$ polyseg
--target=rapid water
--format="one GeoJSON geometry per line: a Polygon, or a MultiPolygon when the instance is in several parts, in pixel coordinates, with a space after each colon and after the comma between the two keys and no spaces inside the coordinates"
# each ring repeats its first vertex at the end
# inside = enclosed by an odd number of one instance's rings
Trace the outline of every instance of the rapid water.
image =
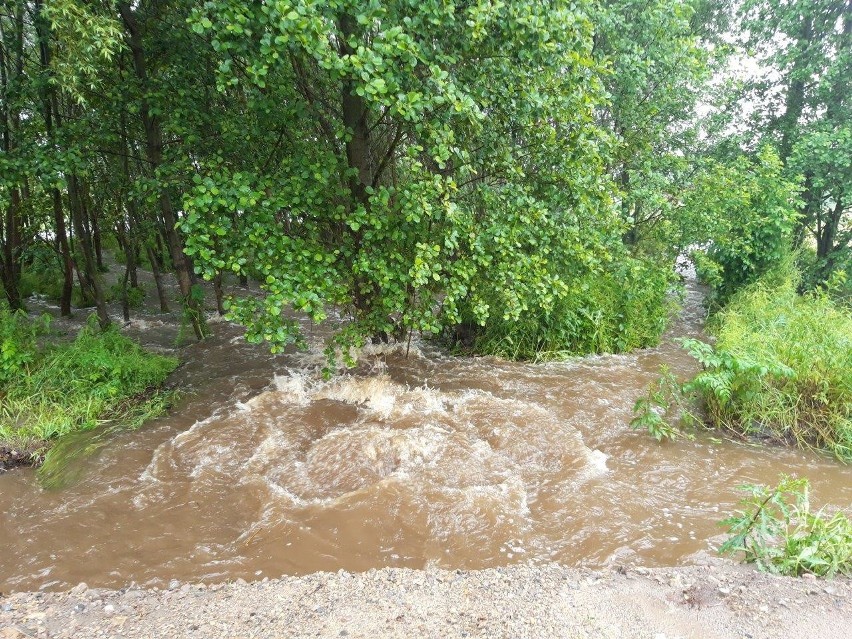
{"type": "MultiPolygon", "coordinates": [[[[775,483],[780,472],[810,477],[813,504],[852,505],[852,468],[808,452],[710,439],[661,444],[629,427],[633,403],[666,364],[679,378],[694,374],[697,365],[670,340],[675,336],[701,335],[701,292],[690,284],[683,313],[660,346],[629,355],[588,357],[565,363],[533,364],[448,356],[429,344],[367,350],[357,369],[324,382],[319,374],[319,358],[309,353],[271,356],[264,347],[245,344],[237,328],[219,322],[216,337],[181,353],[187,362],[175,375],[185,394],[171,414],[134,433],[89,433],[80,443],[101,445],[99,454],[80,462],[83,480],[63,490],[42,491],[30,469],[0,474],[0,591],[67,588],[83,580],[91,586],[166,585],[171,579],[216,581],[340,569],[359,570],[384,566],[479,568],[518,562],[555,561],[570,565],[669,565],[693,562],[717,546],[724,531],[717,523],[736,506],[738,485],[747,482],[775,483]]],[[[149,316],[125,329],[150,347],[170,348],[177,329],[168,318],[149,316]]]]}

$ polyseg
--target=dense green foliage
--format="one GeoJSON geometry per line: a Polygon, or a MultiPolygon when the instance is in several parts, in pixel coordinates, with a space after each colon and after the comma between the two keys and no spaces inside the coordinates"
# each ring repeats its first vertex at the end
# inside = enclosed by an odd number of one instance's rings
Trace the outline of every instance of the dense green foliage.
{"type": "Polygon", "coordinates": [[[63,316],[75,305],[93,306],[103,328],[111,322],[109,300],[120,301],[126,319],[140,301],[139,268],[151,269],[162,312],[171,310],[162,279],[175,276],[187,330],[200,339],[208,333],[197,278],[213,280],[218,306],[247,327],[247,338],[281,348],[302,338],[293,313],[331,324],[328,356],[348,358],[365,341],[468,332],[475,350],[522,357],[619,350],[655,343],[664,324],[670,275],[677,255],[695,248],[703,274],[716,286],[719,304],[777,263],[793,247],[813,251],[805,283],[816,287],[849,270],[849,78],[852,24],[845,0],[716,2],[697,0],[466,1],[360,0],[240,2],[232,0],[5,0],[0,15],[0,283],[10,309],[22,308],[31,292],[58,298],[63,316]],[[221,300],[223,272],[258,282],[262,294],[221,300]],[[725,83],[725,72],[738,56],[750,56],[761,65],[753,76],[725,83]],[[105,251],[118,252],[124,275],[104,283],[105,251]]]}
{"type": "Polygon", "coordinates": [[[635,258],[623,257],[615,263],[606,265],[601,271],[579,278],[573,282],[567,295],[555,301],[550,309],[533,308],[516,318],[507,316],[490,318],[483,329],[474,333],[473,351],[510,358],[539,360],[564,358],[571,355],[627,351],[656,344],[666,324],[673,305],[672,291],[673,281],[672,272],[651,262],[635,258]]]}
{"type": "Polygon", "coordinates": [[[700,276],[713,287],[715,305],[722,305],[737,291],[754,282],[761,276],[784,260],[791,250],[791,243],[798,217],[796,206],[797,186],[782,177],[783,166],[772,148],[764,148],[754,161],[742,156],[727,164],[710,161],[698,175],[684,198],[688,216],[695,218],[703,216],[713,224],[705,231],[709,244],[708,248],[693,253],[700,276]]]}
{"type": "Polygon", "coordinates": [[[809,278],[816,283],[827,280],[835,269],[848,270],[852,240],[852,87],[852,16],[847,0],[792,0],[788,2],[748,0],[740,6],[743,44],[760,64],[763,72],[748,82],[750,113],[744,114],[749,125],[741,137],[749,143],[761,139],[775,144],[788,176],[802,178],[800,218],[795,241],[798,246],[813,246],[818,257],[809,278]]]}
{"type": "Polygon", "coordinates": [[[728,527],[731,536],[719,549],[724,554],[741,554],[746,562],[754,563],[762,570],[775,574],[798,576],[807,573],[823,576],[833,576],[839,574],[852,575],[852,522],[844,512],[837,510],[832,514],[823,509],[814,513],[810,509],[808,480],[782,476],[776,487],[761,485],[746,485],[741,488],[748,495],[739,503],[743,509],[721,523],[728,527]]]}
{"type": "Polygon", "coordinates": [[[4,341],[3,373],[9,373],[0,388],[0,442],[24,449],[29,449],[77,430],[90,429],[109,420],[132,425],[151,415],[154,407],[163,405],[161,396],[144,394],[159,386],[177,365],[175,359],[147,353],[113,328],[103,332],[92,326],[84,327],[72,342],[55,342],[39,350],[30,323],[6,311],[0,311],[0,326],[6,336],[15,331],[12,353],[15,357],[6,360],[7,345],[4,341]]]}
{"type": "Polygon", "coordinates": [[[0,388],[12,381],[28,374],[29,367],[36,359],[39,353],[38,343],[37,339],[40,333],[47,328],[50,318],[46,316],[38,322],[31,321],[22,311],[10,312],[7,306],[0,302],[0,388]]]}
{"type": "Polygon", "coordinates": [[[244,60],[246,75],[230,64],[220,63],[219,83],[246,85],[248,115],[284,103],[292,132],[279,142],[276,167],[268,170],[265,156],[209,163],[185,202],[188,250],[208,278],[223,268],[259,279],[266,298],[232,300],[229,312],[249,326],[249,335],[282,345],[297,339],[298,323],[281,321],[282,308],[293,307],[323,322],[331,305],[342,308],[352,321],[336,340],[343,347],[360,344],[366,336],[403,336],[410,330],[432,333],[463,320],[464,311],[479,325],[495,317],[513,321],[528,312],[545,314],[571,293],[567,279],[593,269],[610,255],[616,220],[608,201],[600,143],[606,139],[593,122],[593,110],[604,99],[592,53],[592,26],[583,4],[555,2],[459,6],[399,1],[377,4],[296,2],[280,13],[277,6],[209,2],[195,17],[197,31],[211,34],[214,48],[244,60]]]}

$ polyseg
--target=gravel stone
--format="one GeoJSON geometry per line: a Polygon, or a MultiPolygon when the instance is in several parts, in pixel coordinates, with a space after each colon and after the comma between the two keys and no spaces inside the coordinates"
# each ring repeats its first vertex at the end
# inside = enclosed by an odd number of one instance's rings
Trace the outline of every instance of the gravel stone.
{"type": "Polygon", "coordinates": [[[460,637],[538,639],[639,639],[699,637],[703,639],[787,639],[792,636],[813,639],[852,639],[852,581],[841,577],[829,582],[775,577],[720,560],[700,566],[595,571],[551,565],[524,565],[470,572],[387,568],[360,573],[321,573],[248,583],[244,580],[204,587],[181,585],[179,594],[168,590],[90,591],[103,601],[103,607],[85,604],[66,593],[14,593],[0,605],[0,639],[32,636],[56,639],[99,639],[103,637],[129,639],[217,639],[224,637],[263,639],[315,637],[363,639],[455,639],[460,637]],[[796,602],[796,606],[783,606],[781,602],[796,602]]]}

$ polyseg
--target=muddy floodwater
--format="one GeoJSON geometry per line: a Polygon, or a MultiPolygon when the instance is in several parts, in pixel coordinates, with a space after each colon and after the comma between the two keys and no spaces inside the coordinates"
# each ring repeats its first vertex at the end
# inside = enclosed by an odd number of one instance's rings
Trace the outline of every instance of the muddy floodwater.
{"type": "MultiPolygon", "coordinates": [[[[101,446],[98,453],[79,463],[80,481],[55,492],[41,490],[31,470],[21,469],[0,475],[0,591],[63,589],[85,580],[90,586],[165,585],[171,580],[215,581],[343,569],[355,571],[384,566],[478,568],[521,562],[554,561],[573,566],[672,565],[693,562],[716,547],[723,531],[718,524],[739,499],[735,487],[744,482],[775,483],[780,472],[810,477],[813,504],[852,505],[852,469],[812,453],[700,437],[694,442],[661,443],[629,427],[633,404],[665,363],[680,378],[695,373],[696,365],[670,338],[701,333],[700,292],[690,286],[683,313],[659,347],[621,356],[597,356],[563,363],[525,364],[486,358],[455,358],[426,343],[367,352],[358,369],[325,382],[319,374],[322,357],[309,353],[271,356],[264,347],[245,344],[237,327],[218,322],[214,339],[181,352],[187,362],[175,375],[185,392],[172,413],[134,433],[89,433],[78,443],[101,446]]],[[[151,316],[125,329],[148,346],[172,345],[176,326],[151,316]]]]}

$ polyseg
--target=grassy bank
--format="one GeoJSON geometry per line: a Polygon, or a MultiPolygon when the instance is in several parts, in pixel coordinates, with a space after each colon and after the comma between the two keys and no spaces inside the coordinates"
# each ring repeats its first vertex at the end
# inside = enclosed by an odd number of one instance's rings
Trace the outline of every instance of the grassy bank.
{"type": "MultiPolygon", "coordinates": [[[[35,320],[0,309],[0,449],[26,453],[30,462],[37,463],[55,440],[74,432],[91,429],[105,422],[121,423],[134,427],[165,410],[169,394],[157,390],[177,365],[176,359],[149,353],[114,329],[102,331],[91,325],[83,327],[73,341],[60,341],[50,334],[48,319],[35,320]]],[[[23,462],[19,453],[14,459],[23,462]]]]}

